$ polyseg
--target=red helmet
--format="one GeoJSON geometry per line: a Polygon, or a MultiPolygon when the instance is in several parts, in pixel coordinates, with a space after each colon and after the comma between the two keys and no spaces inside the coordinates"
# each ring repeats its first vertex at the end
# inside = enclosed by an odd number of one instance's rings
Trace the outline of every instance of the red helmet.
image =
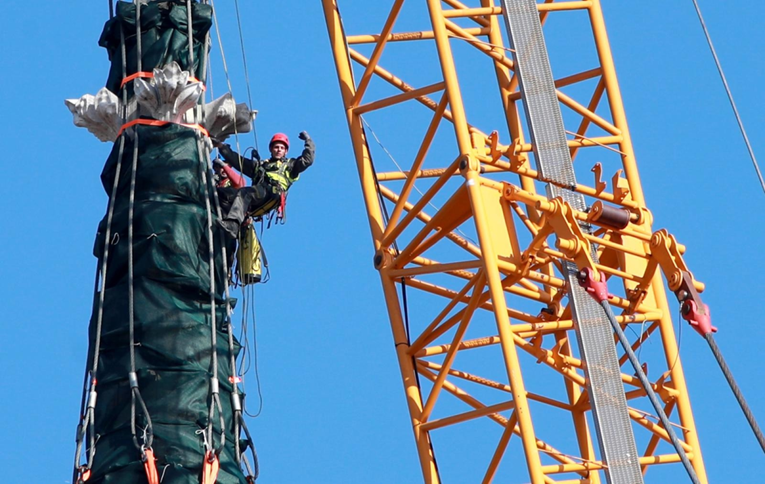
{"type": "Polygon", "coordinates": [[[283,133],[276,133],[272,138],[270,141],[269,145],[269,149],[271,148],[273,144],[277,142],[281,142],[286,145],[287,150],[289,150],[289,140],[287,135],[283,133]]]}

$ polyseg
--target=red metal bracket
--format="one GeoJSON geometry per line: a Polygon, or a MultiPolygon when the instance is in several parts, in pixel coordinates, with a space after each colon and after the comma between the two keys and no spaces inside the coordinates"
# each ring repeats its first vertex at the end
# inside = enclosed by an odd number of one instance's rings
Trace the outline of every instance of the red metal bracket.
{"type": "Polygon", "coordinates": [[[686,299],[683,303],[681,309],[682,316],[693,328],[697,332],[702,336],[712,333],[717,332],[717,328],[711,325],[710,311],[708,305],[702,303],[704,307],[704,312],[699,311],[699,308],[693,299],[686,299]]]}
{"type": "Polygon", "coordinates": [[[596,301],[600,302],[607,301],[609,297],[607,285],[604,274],[600,274],[600,281],[595,281],[593,269],[586,267],[578,272],[577,276],[580,286],[584,288],[586,292],[590,294],[596,301]]]}

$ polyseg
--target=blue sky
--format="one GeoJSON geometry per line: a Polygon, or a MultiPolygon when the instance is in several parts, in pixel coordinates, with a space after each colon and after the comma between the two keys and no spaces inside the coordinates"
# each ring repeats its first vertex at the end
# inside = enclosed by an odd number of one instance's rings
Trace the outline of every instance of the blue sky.
{"type": "MultiPolygon", "coordinates": [[[[262,483],[419,483],[419,469],[378,277],[372,265],[373,251],[319,0],[288,2],[240,2],[260,146],[277,130],[295,139],[301,129],[310,132],[318,145],[316,165],[303,175],[290,196],[289,224],[268,230],[265,240],[273,281],[256,289],[257,342],[264,407],[261,416],[251,422],[263,468],[262,483]]],[[[45,2],[5,2],[0,59],[6,71],[0,76],[1,148],[5,154],[0,237],[0,293],[3,297],[0,385],[4,390],[1,452],[6,458],[5,483],[69,483],[95,267],[91,251],[96,227],[107,205],[98,177],[110,147],[74,125],[62,100],[98,91],[107,76],[108,60],[96,43],[108,13],[107,2],[45,2]]],[[[666,227],[688,246],[686,259],[697,278],[708,284],[704,297],[720,330],[716,338],[756,415],[765,420],[765,390],[760,381],[761,342],[765,337],[758,306],[763,290],[763,197],[690,2],[605,2],[604,10],[648,206],[654,214],[656,228],[666,227]]],[[[681,351],[710,483],[756,482],[764,459],[704,341],[686,327],[682,329],[681,351]]],[[[751,2],[706,2],[701,5],[756,153],[765,150],[765,117],[762,98],[765,5],[751,2]]],[[[224,44],[236,99],[247,99],[233,2],[218,1],[224,44]]],[[[357,2],[342,2],[349,34],[381,29],[384,9],[357,2]]],[[[214,89],[225,91],[223,72],[214,64],[214,89]]],[[[382,140],[396,154],[397,132],[382,140]]],[[[243,135],[242,145],[252,145],[252,135],[243,135]]]]}

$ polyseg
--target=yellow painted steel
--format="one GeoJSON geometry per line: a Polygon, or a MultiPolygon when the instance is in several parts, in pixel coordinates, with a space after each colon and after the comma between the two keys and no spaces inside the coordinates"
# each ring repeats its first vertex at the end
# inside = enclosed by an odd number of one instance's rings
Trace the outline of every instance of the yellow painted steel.
{"type": "MultiPolygon", "coordinates": [[[[660,272],[668,272],[673,292],[680,278],[700,293],[704,284],[694,280],[680,257],[686,249],[667,233],[654,231],[644,197],[599,0],[547,0],[537,5],[547,36],[563,28],[592,33],[592,50],[578,46],[550,57],[570,61],[555,80],[572,158],[594,173],[570,188],[584,195],[594,210],[585,214],[540,193],[542,183],[530,157],[535,148],[529,138],[510,49],[506,48],[502,9],[496,0],[389,0],[390,8],[378,19],[371,18],[379,6],[366,12],[363,25],[377,19],[378,31],[359,31],[353,19],[341,20],[338,3],[346,0],[322,1],[373,241],[376,268],[380,274],[423,478],[426,483],[456,482],[439,473],[433,443],[443,431],[457,432],[487,420],[495,430],[480,440],[488,450],[485,458],[454,464],[474,467],[475,482],[508,481],[506,467],[525,463],[520,483],[605,483],[590,417],[592,410],[572,316],[565,302],[568,288],[561,271],[562,261],[572,261],[607,275],[618,323],[634,329],[633,350],[656,340],[664,355],[648,360],[653,386],[682,435],[682,445],[703,484],[707,479],[670,315],[676,311],[669,304],[660,272]],[[408,133],[422,133],[422,142],[412,151],[406,165],[379,171],[373,160],[367,123],[382,119],[408,133]],[[404,284],[411,300],[427,301],[430,316],[410,317],[399,290],[404,284]],[[477,96],[463,86],[474,86],[479,78],[482,98],[493,100],[502,117],[485,117],[486,106],[474,108],[477,96]],[[590,222],[596,231],[591,235],[579,230],[578,222],[590,222]],[[604,214],[614,208],[625,223],[621,226],[604,214]],[[595,264],[588,254],[593,245],[601,261],[595,264]],[[472,78],[461,85],[460,75],[472,78]]],[[[649,483],[652,466],[679,463],[665,430],[652,416],[643,390],[619,347],[625,395],[641,455],[637,456],[649,483]]],[[[398,143],[394,137],[384,140],[390,147],[398,143]]]]}

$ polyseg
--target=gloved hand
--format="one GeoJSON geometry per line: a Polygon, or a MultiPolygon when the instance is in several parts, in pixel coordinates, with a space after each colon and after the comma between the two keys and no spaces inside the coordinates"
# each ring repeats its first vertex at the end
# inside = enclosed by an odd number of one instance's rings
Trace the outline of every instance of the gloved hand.
{"type": "Polygon", "coordinates": [[[298,136],[298,138],[305,141],[306,140],[310,139],[310,138],[309,134],[305,131],[301,131],[298,136]]]}
{"type": "Polygon", "coordinates": [[[215,148],[219,148],[221,147],[223,143],[219,140],[213,137],[210,138],[212,144],[215,148]]]}
{"type": "Polygon", "coordinates": [[[224,143],[220,143],[215,147],[217,147],[221,155],[225,158],[229,158],[234,156],[234,153],[229,144],[224,143]]]}
{"type": "Polygon", "coordinates": [[[253,148],[251,154],[251,158],[259,162],[261,161],[261,158],[258,151],[256,151],[258,150],[253,148]]]}
{"type": "Polygon", "coordinates": [[[226,163],[223,160],[219,158],[215,158],[213,161],[213,168],[218,169],[223,169],[226,163]]]}

